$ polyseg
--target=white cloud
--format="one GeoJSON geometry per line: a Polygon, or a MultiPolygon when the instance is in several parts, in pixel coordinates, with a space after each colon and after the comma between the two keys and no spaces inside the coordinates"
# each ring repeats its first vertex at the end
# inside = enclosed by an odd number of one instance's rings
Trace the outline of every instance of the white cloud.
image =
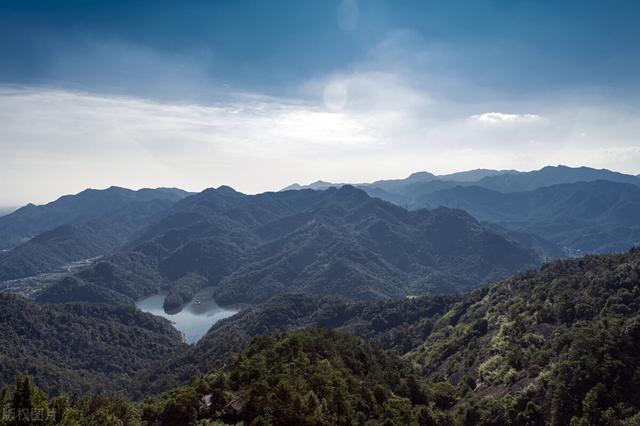
{"type": "Polygon", "coordinates": [[[352,115],[328,111],[322,106],[288,100],[254,96],[241,96],[222,104],[209,105],[160,103],[142,99],[106,96],[57,90],[5,89],[0,91],[0,205],[18,203],[47,201],[63,193],[76,192],[85,188],[118,185],[130,187],[155,186],[180,186],[194,190],[227,183],[250,193],[283,187],[297,174],[318,173],[318,167],[309,167],[325,162],[329,170],[336,157],[347,157],[359,152],[376,149],[380,142],[365,124],[352,115]]]}
{"type": "Polygon", "coordinates": [[[489,124],[493,125],[496,124],[515,123],[539,121],[543,118],[539,115],[533,114],[516,114],[512,113],[490,112],[485,113],[473,115],[469,119],[485,124],[489,124]]]}
{"type": "Polygon", "coordinates": [[[439,174],[475,168],[486,168],[531,170],[549,164],[588,165],[637,174],[640,161],[640,122],[635,111],[603,99],[552,94],[517,100],[499,94],[477,93],[473,83],[450,80],[423,70],[422,65],[430,63],[430,55],[399,49],[405,37],[395,37],[349,69],[318,77],[293,89],[289,98],[269,97],[259,93],[224,93],[214,102],[166,103],[143,99],[58,90],[26,88],[0,88],[0,206],[31,202],[43,202],[90,187],[124,186],[137,187],[176,186],[195,191],[223,184],[251,193],[279,189],[291,183],[324,180],[354,182],[401,177],[424,169],[439,174]],[[495,111],[536,111],[531,114],[495,111]]]}

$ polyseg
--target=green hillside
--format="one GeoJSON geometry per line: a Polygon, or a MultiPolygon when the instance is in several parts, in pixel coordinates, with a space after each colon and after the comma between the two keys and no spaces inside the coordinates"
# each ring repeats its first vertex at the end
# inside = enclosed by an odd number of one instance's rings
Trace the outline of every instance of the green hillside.
{"type": "Polygon", "coordinates": [[[362,337],[407,360],[430,382],[445,382],[454,387],[457,400],[454,411],[469,419],[468,424],[520,424],[518,418],[534,416],[540,422],[557,425],[582,424],[634,424],[640,409],[636,392],[639,388],[640,368],[637,327],[640,322],[640,250],[636,249],[624,254],[592,256],[578,259],[553,262],[536,271],[525,273],[467,295],[369,303],[356,303],[334,298],[314,299],[302,296],[283,296],[249,309],[236,316],[220,322],[196,345],[166,364],[166,372],[152,388],[171,386],[211,367],[224,365],[245,347],[253,336],[306,327],[329,327],[362,337]]]}
{"type": "Polygon", "coordinates": [[[110,393],[119,392],[130,395],[131,384],[137,374],[152,365],[185,349],[180,335],[167,321],[138,311],[131,307],[115,307],[98,304],[82,304],[48,305],[36,303],[18,296],[0,293],[0,383],[5,384],[13,382],[17,374],[28,373],[34,376],[43,389],[54,394],[61,392],[74,393],[110,393]]]}

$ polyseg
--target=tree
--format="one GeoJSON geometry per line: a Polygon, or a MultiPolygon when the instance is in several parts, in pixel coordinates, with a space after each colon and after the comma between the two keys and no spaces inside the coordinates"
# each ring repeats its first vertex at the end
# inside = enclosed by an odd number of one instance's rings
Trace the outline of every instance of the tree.
{"type": "Polygon", "coordinates": [[[24,376],[16,377],[16,385],[12,400],[13,418],[11,424],[16,426],[29,425],[45,424],[45,420],[48,415],[48,401],[47,397],[33,382],[30,376],[24,376]]]}

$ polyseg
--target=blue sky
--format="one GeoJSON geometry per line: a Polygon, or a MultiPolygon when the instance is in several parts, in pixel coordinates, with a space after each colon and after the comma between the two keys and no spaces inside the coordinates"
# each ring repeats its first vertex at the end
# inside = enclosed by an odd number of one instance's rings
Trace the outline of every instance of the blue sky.
{"type": "Polygon", "coordinates": [[[43,201],[90,186],[179,186],[193,190],[227,184],[247,192],[273,190],[299,180],[361,181],[404,176],[420,169],[443,173],[478,167],[532,169],[548,164],[589,165],[640,174],[639,107],[640,3],[632,1],[330,1],[211,1],[189,2],[147,1],[1,1],[0,7],[0,205],[43,201]]]}
{"type": "MultiPolygon", "coordinates": [[[[173,1],[21,1],[3,1],[1,21],[3,35],[0,45],[4,59],[0,69],[0,78],[6,83],[60,85],[91,90],[141,92],[148,96],[163,97],[163,93],[156,90],[146,93],[145,80],[152,87],[154,70],[180,77],[180,71],[196,73],[211,86],[227,84],[239,90],[256,90],[272,94],[280,94],[310,78],[346,68],[361,59],[393,32],[405,31],[413,36],[407,48],[451,50],[451,55],[438,58],[432,66],[444,73],[451,72],[476,84],[511,91],[513,95],[535,91],[581,87],[612,90],[638,89],[637,68],[640,64],[637,42],[640,38],[640,4],[633,1],[447,1],[365,1],[355,2],[297,0],[293,1],[195,1],[177,7],[173,1]],[[163,60],[179,62],[173,70],[155,70],[146,63],[142,51],[163,60]],[[339,16],[341,2],[347,16],[350,9],[356,9],[353,28],[341,28],[339,16]],[[134,52],[116,50],[117,46],[129,46],[134,52]]],[[[167,88],[173,97],[183,97],[167,88]]]]}

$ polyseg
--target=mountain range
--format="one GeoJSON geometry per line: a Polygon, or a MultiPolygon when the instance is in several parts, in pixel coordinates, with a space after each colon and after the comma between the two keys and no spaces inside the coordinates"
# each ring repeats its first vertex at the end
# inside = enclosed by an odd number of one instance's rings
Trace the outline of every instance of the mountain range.
{"type": "Polygon", "coordinates": [[[96,298],[105,301],[105,290],[118,302],[124,296],[132,301],[161,287],[172,293],[185,292],[185,277],[192,277],[189,297],[202,286],[212,287],[214,298],[221,304],[258,303],[274,295],[291,292],[310,294],[339,294],[358,300],[398,297],[417,294],[463,291],[537,265],[541,261],[535,252],[486,228],[463,211],[446,209],[408,211],[385,201],[369,197],[365,192],[350,186],[322,191],[311,190],[245,195],[226,187],[206,190],[177,202],[155,223],[136,234],[118,254],[104,257],[89,269],[75,274],[73,281],[64,280],[47,289],[39,296],[41,300],[76,301],[96,298]],[[78,287],[78,291],[69,291],[69,285],[78,287]],[[67,295],[72,299],[64,299],[59,295],[67,295]]]}
{"type": "MultiPolygon", "coordinates": [[[[543,252],[547,257],[558,258],[558,249],[566,256],[573,256],[585,253],[604,253],[625,250],[640,243],[640,215],[636,214],[640,179],[636,176],[585,167],[548,166],[536,171],[522,172],[511,170],[476,170],[448,175],[437,176],[427,172],[415,173],[405,179],[379,181],[356,185],[372,196],[380,198],[410,209],[446,207],[463,209],[481,221],[500,226],[504,230],[512,232],[511,238],[519,240],[518,235],[526,234],[529,240],[533,237],[541,238],[557,247],[547,247],[543,252]]],[[[308,187],[325,188],[335,185],[327,182],[316,182],[308,187]]],[[[289,188],[301,189],[306,187],[295,185],[289,188]]]]}
{"type": "MultiPolygon", "coordinates": [[[[417,172],[404,179],[381,180],[370,183],[351,184],[360,188],[387,192],[405,196],[408,202],[417,194],[424,194],[434,190],[445,189],[444,187],[474,185],[501,192],[517,192],[528,191],[543,187],[569,183],[603,180],[615,182],[632,184],[640,186],[640,175],[634,176],[604,169],[596,169],[588,167],[571,167],[560,165],[558,166],[547,166],[537,170],[526,172],[522,172],[514,170],[501,170],[479,169],[443,175],[437,175],[427,172],[417,172]]],[[[282,190],[315,189],[322,190],[333,186],[337,187],[347,184],[318,181],[308,185],[293,184],[282,190]]]]}
{"type": "Polygon", "coordinates": [[[640,186],[599,180],[597,181],[555,185],[522,192],[503,193],[476,186],[457,187],[428,194],[419,200],[419,204],[427,206],[446,206],[465,210],[480,220],[497,224],[512,231],[538,235],[568,250],[579,253],[601,253],[621,251],[640,243],[640,186]]]}
{"type": "Polygon", "coordinates": [[[29,204],[14,211],[0,218],[0,249],[8,249],[25,242],[42,233],[64,225],[77,225],[90,223],[113,224],[117,223],[129,231],[139,226],[159,211],[190,194],[184,191],[173,188],[143,189],[136,191],[118,187],[111,187],[104,190],[88,189],[74,195],[65,195],[45,205],[38,205],[29,204]]]}
{"type": "Polygon", "coordinates": [[[624,250],[640,242],[640,190],[638,177],[604,170],[558,166],[531,172],[481,169],[440,176],[425,172],[414,173],[407,179],[378,181],[370,184],[340,186],[339,190],[327,183],[311,185],[325,190],[292,190],[248,196],[225,186],[195,194],[164,188],[135,191],[114,187],[66,196],[43,206],[28,205],[0,218],[0,243],[5,249],[0,255],[0,282],[57,271],[64,273],[69,263],[95,258],[90,271],[73,274],[35,296],[44,301],[76,301],[129,302],[160,289],[168,291],[167,309],[178,309],[203,287],[210,287],[221,303],[257,303],[274,295],[294,291],[309,294],[340,294],[356,299],[386,298],[417,294],[464,291],[549,260],[588,253],[603,253],[624,250]]]}
{"type": "MultiPolygon", "coordinates": [[[[247,195],[225,186],[193,194],[171,189],[132,191],[120,188],[84,191],[43,206],[28,206],[0,219],[6,250],[0,256],[0,281],[30,275],[28,297],[0,292],[0,381],[17,385],[0,391],[0,409],[51,408],[65,417],[59,423],[188,424],[222,421],[287,424],[385,423],[390,424],[513,425],[631,425],[640,423],[640,357],[640,249],[625,249],[636,242],[640,207],[637,177],[605,171],[559,167],[530,172],[478,170],[442,177],[420,172],[405,180],[247,195]],[[196,343],[188,346],[168,321],[135,309],[132,302],[160,291],[167,293],[164,310],[177,311],[203,289],[222,305],[236,304],[241,312],[217,323],[196,343]],[[619,252],[548,261],[582,252],[619,252]],[[20,373],[30,374],[51,399],[20,373]],[[78,268],[65,267],[66,263],[89,258],[78,268]],[[56,270],[38,285],[40,274],[56,270]]],[[[20,279],[1,288],[20,293],[20,279]]]]}
{"type": "Polygon", "coordinates": [[[144,189],[136,191],[115,187],[102,190],[87,190],[75,195],[64,196],[55,201],[42,206],[28,205],[0,218],[0,249],[5,249],[0,254],[0,281],[20,278],[56,270],[68,263],[106,254],[123,245],[133,233],[145,226],[162,212],[189,193],[175,189],[144,189]]]}

